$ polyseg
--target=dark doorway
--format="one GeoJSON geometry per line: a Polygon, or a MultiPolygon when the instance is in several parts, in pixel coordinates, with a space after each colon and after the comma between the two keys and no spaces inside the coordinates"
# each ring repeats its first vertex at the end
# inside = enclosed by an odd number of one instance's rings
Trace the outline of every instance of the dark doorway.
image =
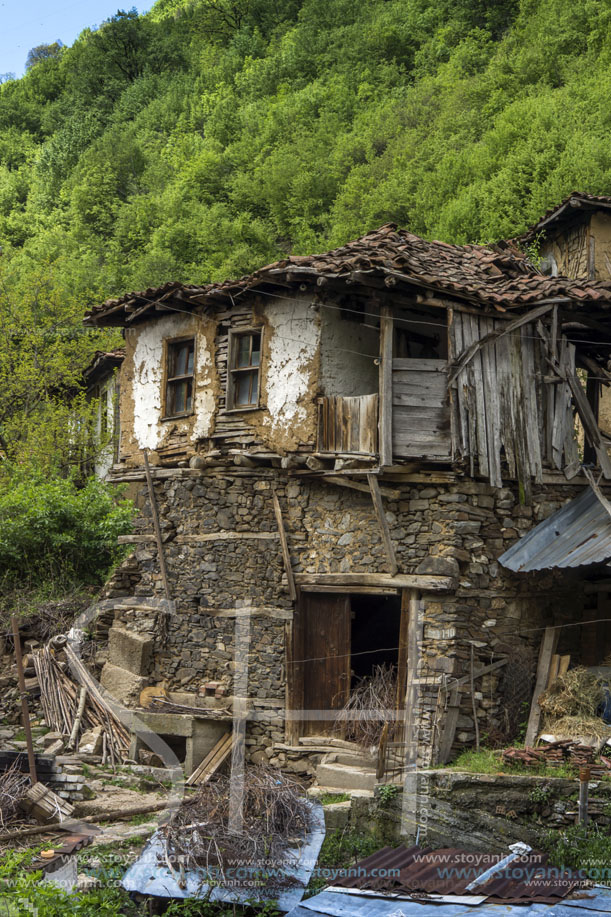
{"type": "Polygon", "coordinates": [[[360,678],[371,675],[375,665],[397,665],[401,615],[401,602],[399,596],[351,595],[351,655],[352,685],[360,678]]]}

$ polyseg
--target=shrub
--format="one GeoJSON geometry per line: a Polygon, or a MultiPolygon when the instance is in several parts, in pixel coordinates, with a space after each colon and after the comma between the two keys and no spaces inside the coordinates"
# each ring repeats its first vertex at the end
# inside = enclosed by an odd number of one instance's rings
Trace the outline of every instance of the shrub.
{"type": "Polygon", "coordinates": [[[48,579],[60,579],[66,582],[101,583],[112,565],[120,559],[122,551],[117,545],[117,536],[130,531],[132,508],[131,502],[123,499],[116,501],[116,489],[94,478],[89,479],[82,488],[70,479],[43,480],[34,478],[15,481],[0,494],[0,577],[6,586],[36,585],[48,579]]]}

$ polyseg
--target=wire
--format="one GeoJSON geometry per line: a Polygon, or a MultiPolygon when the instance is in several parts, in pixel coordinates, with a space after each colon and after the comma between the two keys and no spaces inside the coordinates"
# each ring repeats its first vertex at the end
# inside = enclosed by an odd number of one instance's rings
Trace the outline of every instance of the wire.
{"type": "MultiPolygon", "coordinates": [[[[388,652],[401,649],[403,647],[395,646],[373,650],[363,651],[353,653],[337,654],[287,661],[292,665],[310,662],[325,661],[331,659],[349,658],[355,656],[369,655],[375,652],[388,652]]],[[[525,635],[529,633],[545,631],[547,627],[551,627],[557,630],[570,627],[581,627],[590,624],[607,623],[611,622],[611,618],[599,619],[555,625],[547,625],[540,627],[516,631],[512,630],[512,634],[518,636],[525,635]]],[[[461,640],[459,644],[471,644],[470,640],[461,640]]],[[[349,586],[346,591],[349,592],[349,586]]]]}

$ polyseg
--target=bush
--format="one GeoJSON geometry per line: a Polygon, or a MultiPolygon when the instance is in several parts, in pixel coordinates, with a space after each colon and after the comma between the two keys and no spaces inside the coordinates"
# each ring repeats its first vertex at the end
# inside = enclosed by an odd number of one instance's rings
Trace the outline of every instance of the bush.
{"type": "Polygon", "coordinates": [[[38,479],[18,480],[0,494],[0,577],[7,586],[34,586],[48,580],[59,579],[65,582],[102,583],[112,565],[120,559],[123,550],[117,546],[117,536],[129,532],[131,527],[132,503],[126,500],[116,500],[116,489],[92,477],[81,487],[69,479],[42,480],[38,479]]]}

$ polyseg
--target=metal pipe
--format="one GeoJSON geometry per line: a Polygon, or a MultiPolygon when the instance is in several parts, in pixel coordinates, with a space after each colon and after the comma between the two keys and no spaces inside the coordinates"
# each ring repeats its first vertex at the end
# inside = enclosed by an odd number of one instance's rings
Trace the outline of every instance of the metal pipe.
{"type": "Polygon", "coordinates": [[[579,778],[580,782],[579,787],[578,818],[578,823],[586,826],[588,819],[588,796],[589,784],[591,773],[589,766],[580,767],[579,774],[579,778]]]}
{"type": "Polygon", "coordinates": [[[33,745],[24,675],[19,628],[15,615],[11,615],[11,619],[12,631],[14,639],[15,654],[21,703],[24,732],[25,732],[30,778],[33,786],[38,782],[37,778],[35,760],[33,745]]]}

